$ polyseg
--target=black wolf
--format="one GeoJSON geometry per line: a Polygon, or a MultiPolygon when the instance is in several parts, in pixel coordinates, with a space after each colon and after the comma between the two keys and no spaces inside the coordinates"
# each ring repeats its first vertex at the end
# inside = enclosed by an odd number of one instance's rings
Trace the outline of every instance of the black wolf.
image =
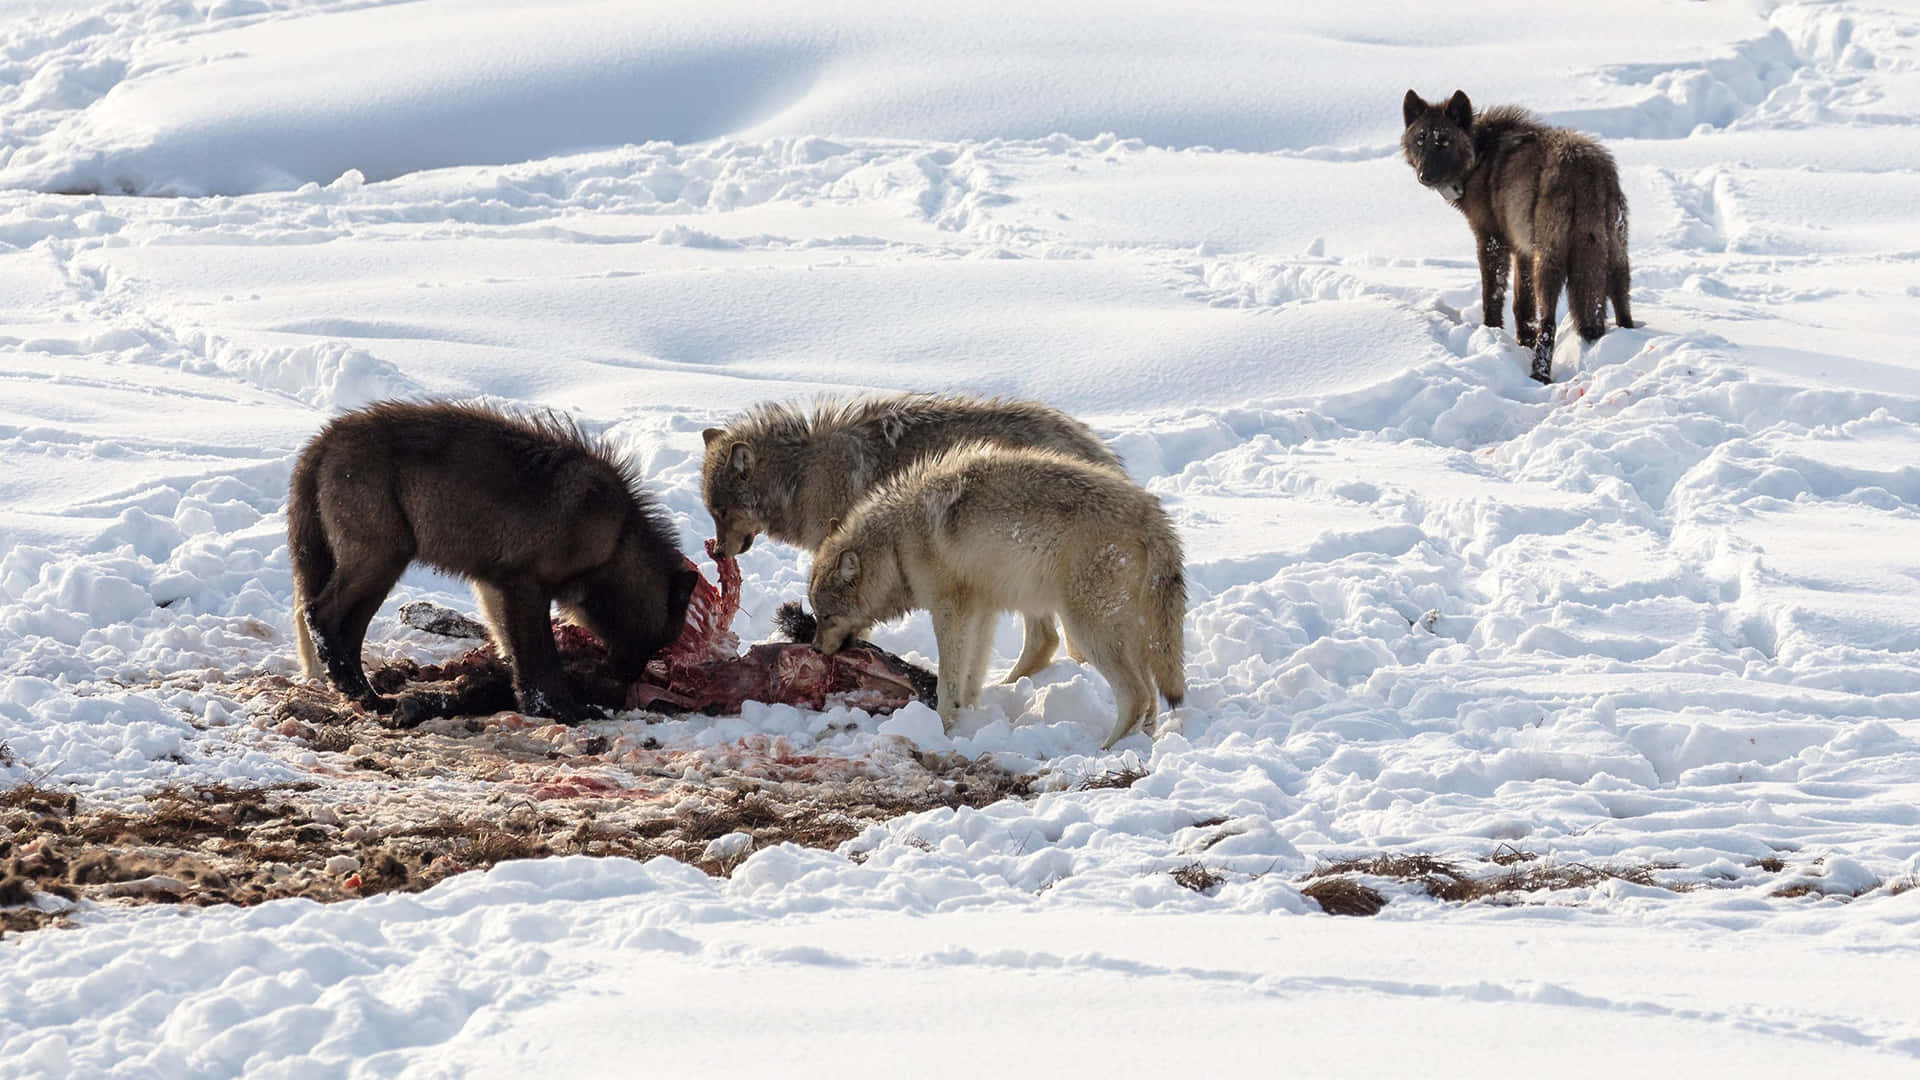
{"type": "Polygon", "coordinates": [[[287,514],[297,629],[303,665],[310,678],[324,672],[338,690],[370,708],[386,712],[393,704],[375,693],[362,670],[361,651],[369,621],[406,567],[417,561],[470,579],[495,642],[510,663],[521,711],[572,723],[588,717],[566,686],[550,623],[554,602],[606,642],[615,676],[637,679],[649,658],[679,635],[698,572],[684,562],[667,519],[612,454],[561,417],[511,415],[459,404],[387,402],[345,414],[328,423],[303,449],[293,470],[287,514]]]}
{"type": "Polygon", "coordinates": [[[1613,158],[1598,142],[1573,130],[1546,126],[1524,109],[1502,105],[1476,115],[1466,94],[1457,90],[1446,103],[1429,103],[1410,89],[1403,100],[1403,155],[1422,184],[1437,191],[1466,216],[1475,237],[1482,283],[1485,325],[1501,327],[1509,256],[1513,266],[1516,337],[1521,346],[1533,346],[1532,377],[1550,382],[1558,297],[1564,284],[1582,339],[1597,340],[1605,331],[1605,305],[1610,298],[1619,327],[1634,327],[1629,308],[1628,211],[1613,158]]]}

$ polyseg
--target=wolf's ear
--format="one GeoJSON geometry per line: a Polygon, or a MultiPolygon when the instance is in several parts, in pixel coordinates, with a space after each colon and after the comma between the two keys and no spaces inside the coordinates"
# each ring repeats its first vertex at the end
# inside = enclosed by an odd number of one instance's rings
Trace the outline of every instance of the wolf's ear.
{"type": "Polygon", "coordinates": [[[1463,130],[1468,129],[1471,125],[1473,117],[1472,105],[1464,91],[1456,90],[1446,106],[1446,113],[1450,120],[1463,130]]]}
{"type": "Polygon", "coordinates": [[[856,551],[848,550],[842,553],[838,569],[840,578],[844,582],[851,582],[857,578],[859,570],[859,559],[856,551]]]}
{"type": "Polygon", "coordinates": [[[745,477],[751,472],[753,457],[751,449],[746,442],[735,442],[731,447],[729,455],[729,468],[736,476],[745,477]]]}
{"type": "Polygon", "coordinates": [[[702,433],[704,444],[709,446],[724,434],[724,429],[715,427],[710,427],[703,430],[702,433]]]}
{"type": "Polygon", "coordinates": [[[1414,89],[1409,89],[1403,100],[1403,118],[1405,126],[1410,127],[1426,110],[1427,104],[1414,89]]]}

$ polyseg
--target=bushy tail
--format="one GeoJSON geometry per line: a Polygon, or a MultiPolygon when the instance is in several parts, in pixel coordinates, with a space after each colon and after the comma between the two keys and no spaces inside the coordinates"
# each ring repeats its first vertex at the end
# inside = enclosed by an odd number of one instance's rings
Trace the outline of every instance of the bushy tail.
{"type": "Polygon", "coordinates": [[[1187,603],[1183,555],[1178,538],[1168,524],[1162,535],[1151,538],[1149,545],[1149,601],[1152,607],[1152,638],[1147,649],[1150,672],[1161,694],[1171,707],[1180,705],[1186,692],[1184,665],[1184,620],[1187,603]]]}
{"type": "Polygon", "coordinates": [[[293,581],[293,617],[303,671],[311,679],[323,674],[308,619],[308,605],[330,580],[335,568],[335,559],[320,517],[318,501],[318,454],[310,451],[301,455],[292,473],[287,511],[289,550],[293,581]]]}

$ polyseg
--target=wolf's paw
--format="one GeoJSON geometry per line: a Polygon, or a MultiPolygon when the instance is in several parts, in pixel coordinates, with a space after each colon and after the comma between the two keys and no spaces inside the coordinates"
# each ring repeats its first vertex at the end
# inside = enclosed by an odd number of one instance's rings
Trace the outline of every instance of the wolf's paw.
{"type": "Polygon", "coordinates": [[[595,707],[579,705],[570,697],[535,689],[520,691],[517,695],[518,710],[526,715],[542,717],[564,725],[573,726],[601,718],[601,711],[595,707]]]}

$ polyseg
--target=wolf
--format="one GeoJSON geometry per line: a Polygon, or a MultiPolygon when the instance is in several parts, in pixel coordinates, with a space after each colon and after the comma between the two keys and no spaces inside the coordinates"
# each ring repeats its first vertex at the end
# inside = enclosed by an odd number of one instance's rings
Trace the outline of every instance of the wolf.
{"type": "Polygon", "coordinates": [[[937,640],[937,709],[949,730],[960,707],[978,704],[995,618],[1003,610],[1051,620],[1056,615],[1114,689],[1119,713],[1105,747],[1150,721],[1157,710],[1156,690],[1174,707],[1184,698],[1183,626],[1186,594],[1181,544],[1159,502],[1120,473],[1057,451],[973,443],[919,461],[882,483],[830,531],[815,553],[808,594],[816,617],[815,648],[831,655],[874,625],[918,609],[930,610],[937,640]]]}
{"type": "Polygon", "coordinates": [[[1517,342],[1533,349],[1532,378],[1550,383],[1558,298],[1564,284],[1582,339],[1596,341],[1605,332],[1605,307],[1610,298],[1619,327],[1634,327],[1629,305],[1628,209],[1612,155],[1595,140],[1569,129],[1546,126],[1525,109],[1501,105],[1476,115],[1466,93],[1457,90],[1445,103],[1430,103],[1410,88],[1403,101],[1403,155],[1423,185],[1438,192],[1466,216],[1476,242],[1483,294],[1483,319],[1487,326],[1501,327],[1510,256],[1512,261],[1517,342]]]}
{"type": "MultiPolygon", "coordinates": [[[[928,457],[969,441],[1050,449],[1124,476],[1121,460],[1085,424],[1038,402],[957,394],[908,394],[821,401],[808,410],[783,403],[760,404],[726,426],[704,430],[703,496],[715,523],[717,554],[724,557],[746,552],[758,532],[811,551],[817,549],[837,521],[876,485],[928,457]]],[[[1052,662],[1061,640],[1052,619],[1035,616],[1026,619],[1024,647],[1004,681],[1030,676],[1052,662]]],[[[1077,660],[1084,657],[1068,632],[1067,649],[1077,660]]]]}
{"type": "Polygon", "coordinates": [[[589,718],[566,685],[550,622],[553,603],[606,642],[615,677],[637,678],[652,655],[679,635],[699,572],[683,559],[666,516],[640,489],[630,469],[566,419],[550,415],[512,415],[465,404],[382,402],[336,417],[304,446],[292,472],[287,513],[296,629],[303,669],[363,705],[385,713],[394,705],[371,689],[360,656],[368,623],[404,570],[415,561],[470,579],[492,638],[513,669],[515,694],[522,711],[569,723],[589,718]]]}

